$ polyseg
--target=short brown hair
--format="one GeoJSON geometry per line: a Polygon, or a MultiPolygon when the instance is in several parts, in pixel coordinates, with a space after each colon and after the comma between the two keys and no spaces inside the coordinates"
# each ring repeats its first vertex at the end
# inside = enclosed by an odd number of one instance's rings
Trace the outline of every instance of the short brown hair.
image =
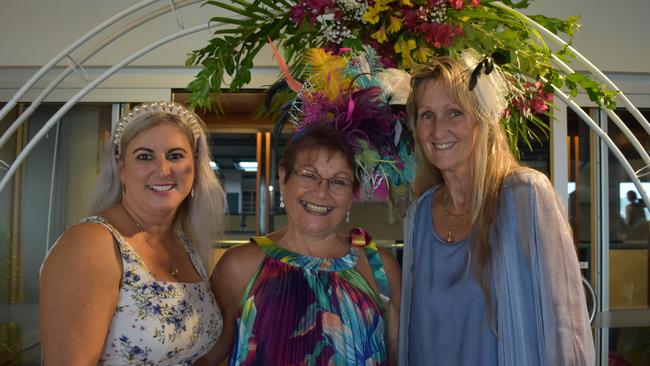
{"type": "Polygon", "coordinates": [[[355,153],[352,147],[333,125],[328,123],[317,123],[297,132],[284,150],[280,162],[280,166],[285,169],[286,173],[283,184],[290,177],[294,169],[297,156],[306,152],[310,152],[320,150],[324,150],[332,154],[339,153],[343,156],[347,164],[354,173],[354,182],[353,189],[356,194],[359,188],[359,183],[355,160],[355,153]]]}

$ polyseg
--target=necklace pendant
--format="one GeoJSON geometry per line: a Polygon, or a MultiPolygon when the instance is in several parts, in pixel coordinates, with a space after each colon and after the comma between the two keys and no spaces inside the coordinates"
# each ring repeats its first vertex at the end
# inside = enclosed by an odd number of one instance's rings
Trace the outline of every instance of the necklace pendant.
{"type": "Polygon", "coordinates": [[[445,240],[449,243],[452,243],[453,241],[453,235],[452,231],[448,231],[447,239],[445,240]]]}

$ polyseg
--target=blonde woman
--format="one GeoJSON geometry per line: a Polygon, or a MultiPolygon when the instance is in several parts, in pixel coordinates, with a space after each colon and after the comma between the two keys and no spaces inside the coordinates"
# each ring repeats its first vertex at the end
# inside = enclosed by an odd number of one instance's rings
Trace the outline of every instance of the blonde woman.
{"type": "Polygon", "coordinates": [[[420,199],[411,207],[404,224],[405,238],[400,329],[400,365],[594,365],[594,349],[576,253],[569,228],[550,182],[542,173],[521,166],[514,158],[499,122],[507,105],[508,84],[497,67],[487,59],[480,59],[472,52],[465,52],[458,58],[439,58],[413,77],[411,94],[407,108],[416,139],[419,164],[415,186],[420,199]]]}
{"type": "Polygon", "coordinates": [[[108,145],[93,210],[94,215],[64,232],[45,260],[41,271],[40,310],[41,334],[45,363],[55,365],[152,365],[156,364],[190,365],[213,347],[222,331],[222,316],[208,284],[207,251],[210,241],[216,239],[223,210],[223,190],[209,164],[210,158],[203,124],[197,116],[179,104],[161,102],[144,104],[136,108],[116,125],[108,145]]]}

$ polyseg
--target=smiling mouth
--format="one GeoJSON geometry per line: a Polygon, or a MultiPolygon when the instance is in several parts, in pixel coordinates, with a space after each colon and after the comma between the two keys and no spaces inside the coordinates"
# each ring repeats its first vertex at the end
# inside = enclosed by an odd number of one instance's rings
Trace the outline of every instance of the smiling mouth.
{"type": "Polygon", "coordinates": [[[157,192],[165,192],[170,190],[174,188],[175,186],[175,184],[168,184],[166,185],[147,185],[147,188],[157,192]]]}
{"type": "Polygon", "coordinates": [[[436,149],[439,150],[445,150],[450,148],[456,143],[454,142],[450,142],[446,143],[436,144],[435,143],[433,144],[436,149]]]}
{"type": "Polygon", "coordinates": [[[333,207],[329,206],[324,206],[318,205],[304,201],[300,201],[301,204],[308,212],[313,213],[319,215],[326,215],[334,209],[333,207]]]}

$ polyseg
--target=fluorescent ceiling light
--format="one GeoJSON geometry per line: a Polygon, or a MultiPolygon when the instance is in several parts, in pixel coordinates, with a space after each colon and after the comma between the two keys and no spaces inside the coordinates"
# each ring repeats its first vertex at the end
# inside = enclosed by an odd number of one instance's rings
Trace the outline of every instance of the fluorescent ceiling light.
{"type": "Polygon", "coordinates": [[[255,161],[242,161],[234,164],[239,169],[244,171],[249,172],[257,171],[257,162],[255,161]]]}

